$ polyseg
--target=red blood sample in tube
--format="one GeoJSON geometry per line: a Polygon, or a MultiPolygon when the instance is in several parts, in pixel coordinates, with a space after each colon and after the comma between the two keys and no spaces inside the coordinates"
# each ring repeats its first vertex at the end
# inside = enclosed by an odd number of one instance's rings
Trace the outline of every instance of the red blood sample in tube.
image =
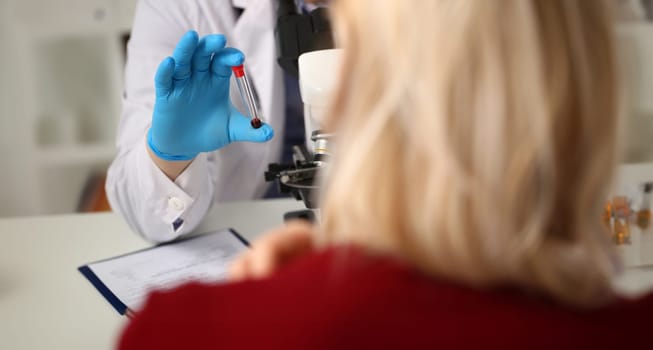
{"type": "Polygon", "coordinates": [[[232,67],[239,91],[243,100],[243,105],[245,106],[248,115],[251,119],[250,123],[252,127],[257,129],[261,127],[262,123],[253,90],[248,78],[242,65],[232,67]]]}

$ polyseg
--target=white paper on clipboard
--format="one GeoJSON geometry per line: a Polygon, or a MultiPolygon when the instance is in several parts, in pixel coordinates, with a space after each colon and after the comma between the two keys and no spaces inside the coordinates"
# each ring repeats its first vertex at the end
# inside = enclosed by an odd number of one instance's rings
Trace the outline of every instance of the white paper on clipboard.
{"type": "Polygon", "coordinates": [[[101,282],[123,303],[132,311],[139,310],[145,300],[148,293],[154,290],[167,290],[188,282],[216,283],[224,280],[230,264],[234,258],[247,249],[247,243],[235,231],[224,230],[209,233],[139,251],[121,256],[89,264],[88,266],[101,282]]]}

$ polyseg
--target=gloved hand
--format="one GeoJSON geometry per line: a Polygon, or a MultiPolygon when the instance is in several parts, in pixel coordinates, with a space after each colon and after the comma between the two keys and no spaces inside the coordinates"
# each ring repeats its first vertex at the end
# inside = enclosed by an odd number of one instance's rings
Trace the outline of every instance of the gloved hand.
{"type": "Polygon", "coordinates": [[[176,161],[193,159],[198,153],[213,151],[223,147],[232,142],[239,141],[264,142],[270,140],[274,134],[273,130],[267,123],[255,130],[250,124],[250,120],[235,109],[229,98],[231,67],[242,64],[244,56],[239,50],[225,47],[226,41],[225,36],[216,34],[206,36],[198,41],[198,34],[194,31],[189,31],[180,40],[172,56],[163,60],[158,69],[155,78],[156,97],[151,127],[148,133],[147,142],[154,154],[165,160],[176,161]]]}

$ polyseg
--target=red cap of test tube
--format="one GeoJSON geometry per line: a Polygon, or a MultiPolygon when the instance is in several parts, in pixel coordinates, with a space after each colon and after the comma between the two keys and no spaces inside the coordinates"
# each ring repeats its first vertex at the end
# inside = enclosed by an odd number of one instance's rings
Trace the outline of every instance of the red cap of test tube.
{"type": "Polygon", "coordinates": [[[234,66],[233,65],[232,70],[237,78],[243,77],[245,74],[244,69],[244,65],[240,64],[242,65],[234,66]]]}

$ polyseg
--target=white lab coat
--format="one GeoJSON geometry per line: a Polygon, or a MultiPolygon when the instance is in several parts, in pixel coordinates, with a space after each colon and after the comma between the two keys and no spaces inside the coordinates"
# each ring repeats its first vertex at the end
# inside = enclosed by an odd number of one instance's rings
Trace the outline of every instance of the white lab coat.
{"type": "MultiPolygon", "coordinates": [[[[280,156],[284,121],[284,91],[282,71],[276,63],[274,34],[275,8],[273,0],[142,0],[138,2],[133,29],[128,47],[123,108],[117,139],[117,155],[108,171],[106,190],[112,208],[124,217],[132,229],[152,241],[159,242],[173,239],[194,229],[201,221],[214,201],[246,200],[261,197],[267,188],[263,175],[268,163],[278,161],[280,156]],[[212,153],[201,153],[173,183],[153,162],[147,152],[145,137],[150,126],[155,96],[153,80],[158,65],[166,57],[171,55],[179,39],[190,29],[197,30],[200,36],[212,33],[220,33],[226,36],[228,45],[242,50],[246,57],[245,64],[258,94],[263,116],[275,131],[275,137],[269,142],[261,144],[249,143],[234,143],[212,153]],[[237,20],[234,6],[245,10],[237,20]],[[175,230],[172,222],[184,222],[175,230]]],[[[241,101],[232,81],[231,95],[235,105],[241,101]]]]}

